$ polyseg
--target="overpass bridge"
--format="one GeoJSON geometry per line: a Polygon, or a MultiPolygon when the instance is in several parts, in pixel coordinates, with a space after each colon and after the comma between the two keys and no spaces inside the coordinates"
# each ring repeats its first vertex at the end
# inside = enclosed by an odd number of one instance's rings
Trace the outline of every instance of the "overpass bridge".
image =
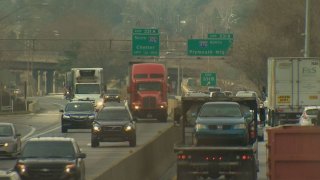
{"type": "Polygon", "coordinates": [[[57,80],[59,74],[55,71],[58,63],[58,59],[62,56],[54,55],[32,55],[27,56],[22,56],[12,59],[3,59],[0,61],[2,69],[10,70],[10,75],[14,76],[15,82],[20,85],[20,89],[23,82],[26,82],[27,88],[27,95],[29,96],[40,95],[44,95],[50,93],[56,93],[59,89],[58,87],[63,85],[61,81],[59,86],[57,80]]]}

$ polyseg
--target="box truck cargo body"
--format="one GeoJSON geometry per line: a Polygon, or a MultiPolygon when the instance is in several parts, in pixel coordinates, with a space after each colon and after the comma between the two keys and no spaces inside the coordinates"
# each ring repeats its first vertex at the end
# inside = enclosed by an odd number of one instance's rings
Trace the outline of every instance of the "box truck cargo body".
{"type": "Polygon", "coordinates": [[[268,59],[268,98],[267,98],[269,114],[269,122],[273,127],[281,124],[292,124],[297,123],[305,106],[320,105],[320,58],[290,57],[272,57],[268,59]]]}

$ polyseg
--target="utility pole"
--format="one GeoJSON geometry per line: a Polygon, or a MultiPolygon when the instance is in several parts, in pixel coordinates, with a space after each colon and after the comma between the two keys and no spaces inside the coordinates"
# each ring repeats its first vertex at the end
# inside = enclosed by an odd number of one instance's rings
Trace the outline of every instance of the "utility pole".
{"type": "Polygon", "coordinates": [[[305,15],[305,34],[304,32],[305,37],[304,52],[304,57],[309,57],[309,50],[310,34],[310,0],[306,0],[305,15]]]}

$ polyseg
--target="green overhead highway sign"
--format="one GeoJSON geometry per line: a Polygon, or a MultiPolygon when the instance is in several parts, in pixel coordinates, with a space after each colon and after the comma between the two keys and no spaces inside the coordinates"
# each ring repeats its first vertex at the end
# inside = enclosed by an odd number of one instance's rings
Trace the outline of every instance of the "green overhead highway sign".
{"type": "Polygon", "coordinates": [[[232,44],[232,40],[228,39],[189,39],[188,42],[188,50],[187,54],[190,56],[223,56],[227,55],[228,51],[230,48],[232,44]]]}
{"type": "Polygon", "coordinates": [[[159,30],[157,29],[133,29],[132,34],[132,55],[135,56],[159,56],[160,48],[160,39],[159,30]]]}
{"type": "Polygon", "coordinates": [[[201,86],[216,86],[216,73],[212,72],[205,72],[201,73],[200,77],[201,81],[201,86]]]}

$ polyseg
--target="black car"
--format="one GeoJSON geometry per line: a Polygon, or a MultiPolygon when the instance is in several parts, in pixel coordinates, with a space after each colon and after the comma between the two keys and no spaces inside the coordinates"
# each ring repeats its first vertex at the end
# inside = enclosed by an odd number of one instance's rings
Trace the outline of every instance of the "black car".
{"type": "Polygon", "coordinates": [[[64,110],[60,110],[60,112],[64,113],[61,115],[61,131],[62,133],[66,133],[69,129],[82,129],[80,128],[90,129],[91,127],[96,114],[94,106],[92,102],[86,101],[73,101],[67,103],[64,110]]]}
{"type": "Polygon", "coordinates": [[[57,137],[40,137],[38,138],[32,138],[27,141],[23,148],[21,153],[18,157],[17,161],[15,165],[15,169],[23,180],[48,180],[52,179],[59,180],[85,180],[85,166],[84,159],[86,156],[86,154],[81,152],[77,143],[73,138],[57,137]]]}
{"type": "Polygon", "coordinates": [[[104,108],[98,112],[97,116],[93,123],[91,133],[91,147],[95,147],[99,146],[100,142],[116,142],[129,141],[129,145],[132,147],[136,146],[136,126],[129,109],[125,106],[109,106],[104,108]]]}
{"type": "Polygon", "coordinates": [[[108,91],[105,93],[105,102],[110,101],[114,101],[119,102],[121,101],[120,90],[115,88],[111,88],[106,90],[108,91]]]}

